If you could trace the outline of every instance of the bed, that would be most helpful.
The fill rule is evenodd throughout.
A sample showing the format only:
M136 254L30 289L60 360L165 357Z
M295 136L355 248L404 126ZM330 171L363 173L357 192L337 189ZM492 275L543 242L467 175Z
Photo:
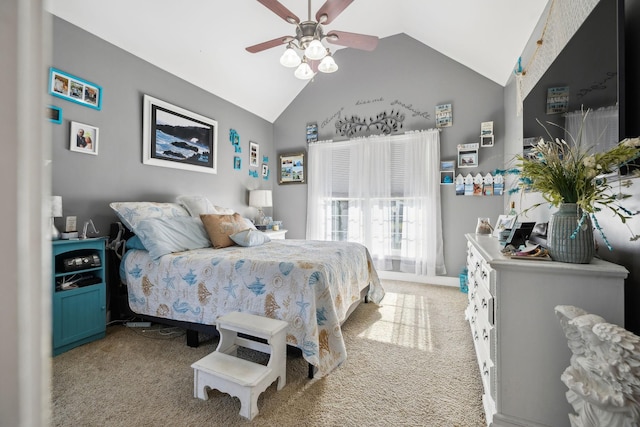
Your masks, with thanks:
M240 311L288 321L287 343L299 349L318 377L324 376L345 361L348 354L340 327L364 296L376 304L383 298L384 292L366 248L358 243L297 240L270 240L243 218L202 201L197 207L180 199L184 203L114 203L110 204L122 221L136 236L127 242L128 248L121 260L120 274L127 287L129 307L135 314L195 325L213 326L218 317L232 311ZM196 235L196 242L188 242Z

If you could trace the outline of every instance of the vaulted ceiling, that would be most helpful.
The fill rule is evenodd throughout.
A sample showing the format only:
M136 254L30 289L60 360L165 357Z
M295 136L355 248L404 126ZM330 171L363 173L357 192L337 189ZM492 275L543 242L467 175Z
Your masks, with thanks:
M279 62L284 45L254 54L246 52L246 47L279 37L295 34L295 28L255 0L48 0L47 9L53 14L195 85L272 122L276 119L308 82L296 79L291 69L284 68ZM404 33L501 85L505 85L549 0L355 0L325 29L374 35L382 38L400 33ZM303 20L308 19L308 0L279 0L283 5ZM324 0L311 1L311 17L322 6ZM333 53L341 47L329 44Z

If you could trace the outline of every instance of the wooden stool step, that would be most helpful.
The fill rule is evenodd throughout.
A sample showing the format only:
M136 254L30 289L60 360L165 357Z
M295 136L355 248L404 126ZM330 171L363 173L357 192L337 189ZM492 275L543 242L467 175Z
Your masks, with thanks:
M258 414L257 402L259 395L278 378L277 390L281 390L286 383L286 334L287 322L245 313L233 312L218 318L217 328L220 334L220 341L215 351L191 365L194 370L194 396L204 400L208 400L207 388L216 389L239 398L241 403L240 415L251 420ZM238 347L245 347L271 355L266 366L236 357ZM267 343L255 341L251 337L263 339ZM239 337L239 332L247 337Z
M266 366L233 356L218 352L214 352L192 364L192 368L197 369L204 373L216 376L244 387L255 387L271 370Z

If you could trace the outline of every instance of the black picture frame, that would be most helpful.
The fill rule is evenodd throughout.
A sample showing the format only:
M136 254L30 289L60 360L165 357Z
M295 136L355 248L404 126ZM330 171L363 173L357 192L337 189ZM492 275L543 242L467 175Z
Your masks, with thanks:
M520 246L525 245L536 223L534 222L517 222L511 230L509 237L505 240L505 245L511 245L515 248L518 249Z

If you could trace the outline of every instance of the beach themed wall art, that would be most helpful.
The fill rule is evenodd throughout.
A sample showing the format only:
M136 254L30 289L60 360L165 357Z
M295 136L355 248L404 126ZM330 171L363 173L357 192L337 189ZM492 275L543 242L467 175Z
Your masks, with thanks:
M217 140L218 126L217 121L144 94L143 123L143 163L149 165L160 166L214 174L217 173Z

